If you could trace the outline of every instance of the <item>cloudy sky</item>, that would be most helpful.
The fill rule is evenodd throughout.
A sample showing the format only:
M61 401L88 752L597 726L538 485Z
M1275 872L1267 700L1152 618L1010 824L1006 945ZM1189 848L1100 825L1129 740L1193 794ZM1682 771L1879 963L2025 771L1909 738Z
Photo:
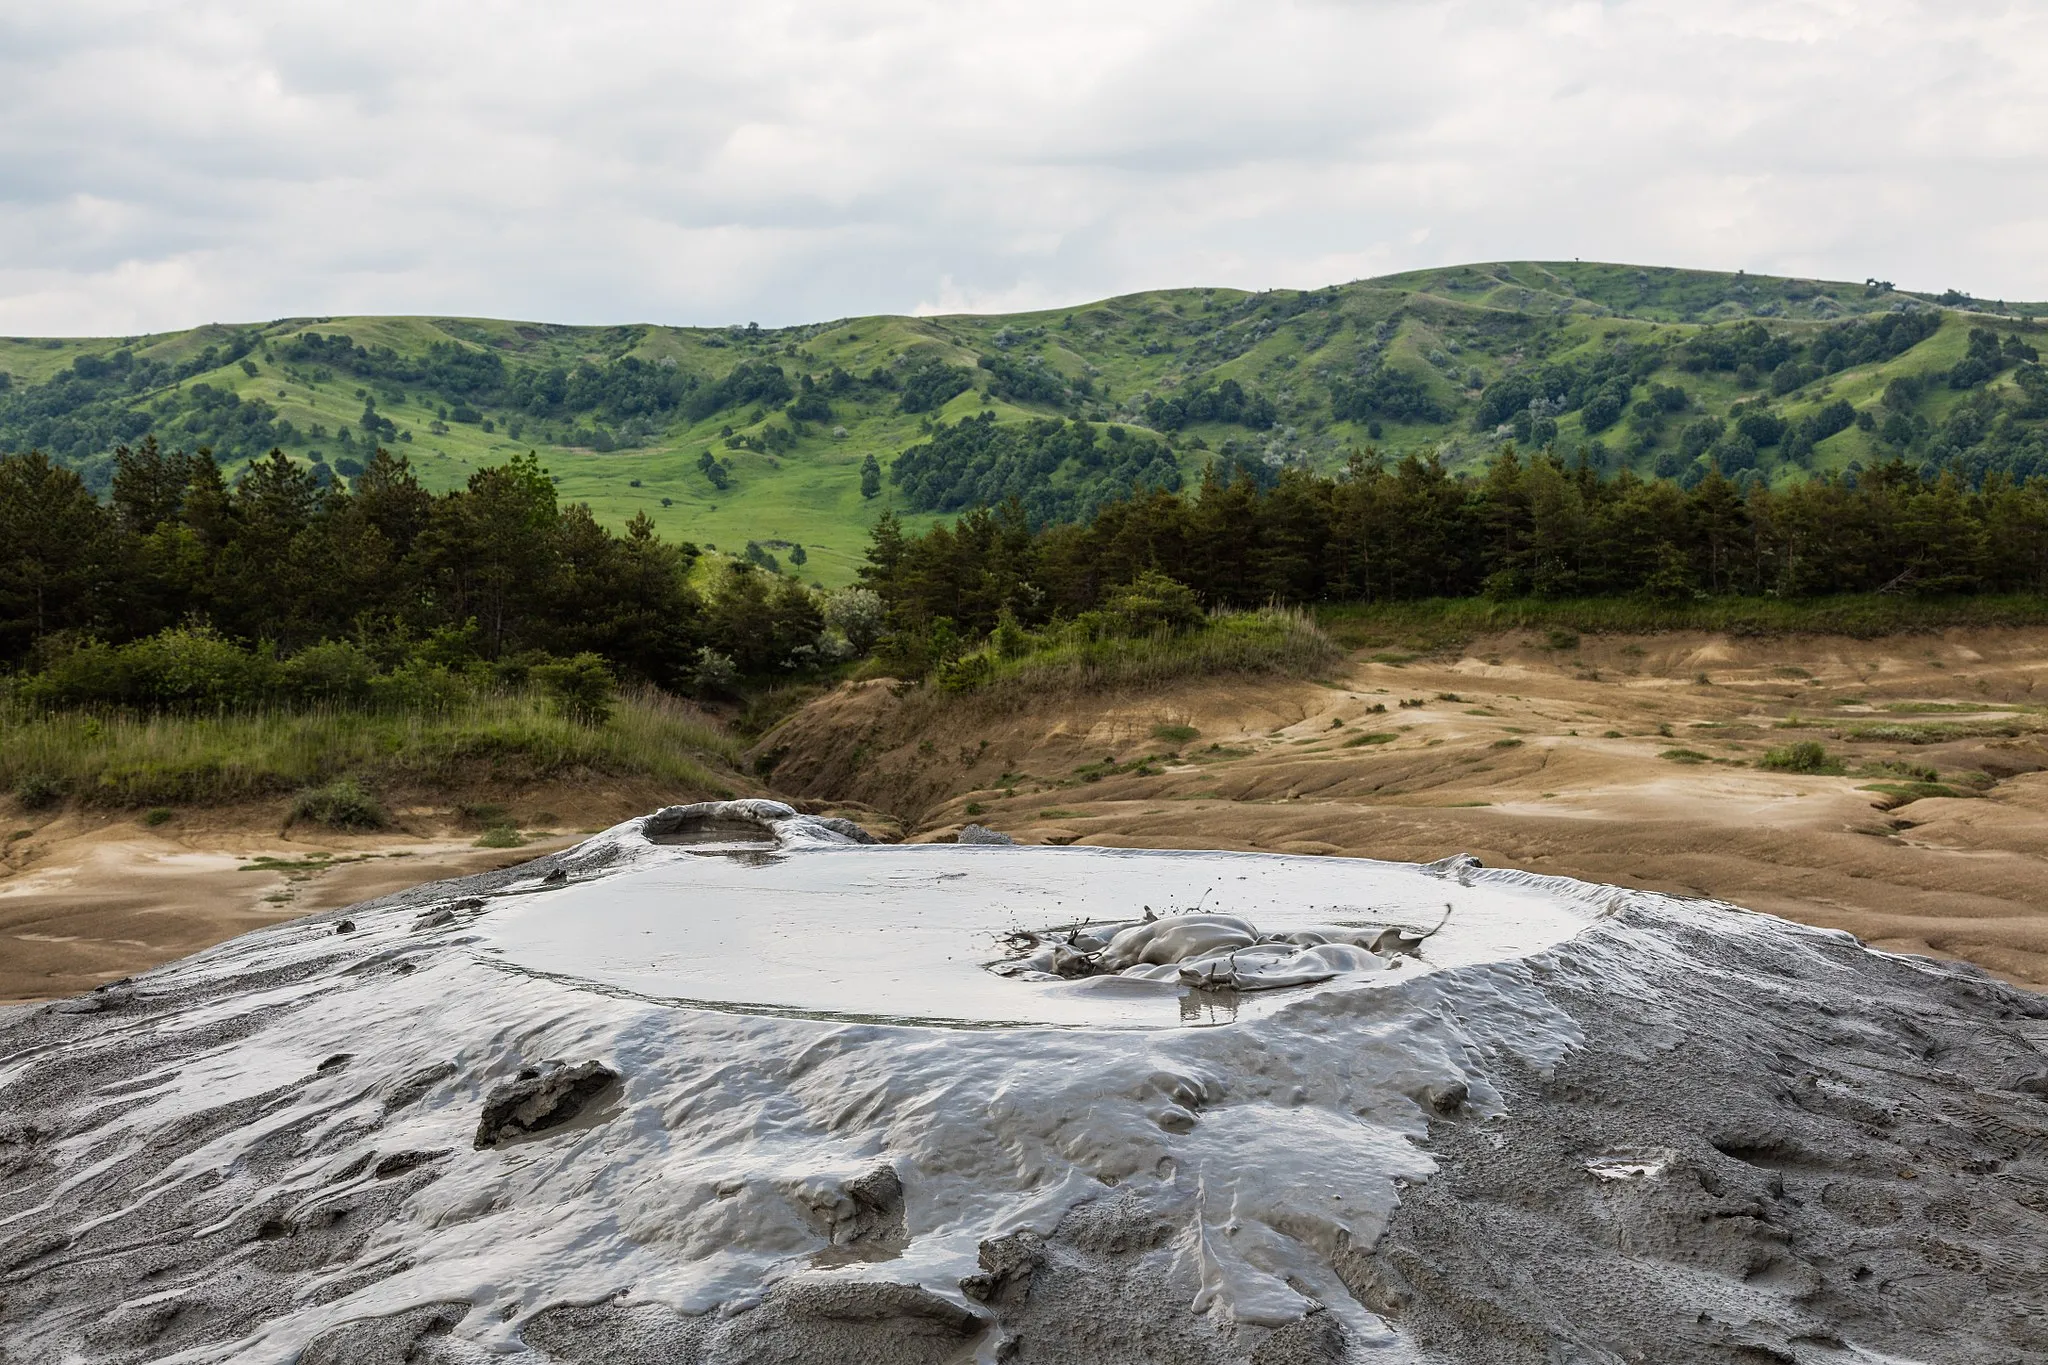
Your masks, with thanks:
M457 313L580 322L787 323L869 312L1049 307L1157 285L1299 286L1465 260L1575 257L1863 279L2017 299L2048 299L2048 5L1880 0L1498 3L1403 0L887 0L555 3L328 0L0 0L0 333L124 333L220 321L350 312Z

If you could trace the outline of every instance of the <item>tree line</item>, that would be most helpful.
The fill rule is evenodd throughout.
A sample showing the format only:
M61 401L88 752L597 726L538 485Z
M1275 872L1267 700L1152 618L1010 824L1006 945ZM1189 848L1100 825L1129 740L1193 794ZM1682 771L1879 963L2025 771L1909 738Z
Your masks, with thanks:
M692 584L697 546L663 541L643 514L618 533L598 523L585 504L560 505L552 479L531 454L474 473L463 488L436 495L423 487L405 459L379 448L348 486L326 482L275 450L229 483L210 454L169 451L149 440L116 450L108 499L96 498L75 473L38 452L0 457L0 669L34 669L88 645L119 645L182 629L289 655L323 642L353 640L388 667L419 655L454 664L599 656L615 674L673 688L702 688L811 666L826 646L819 599L800 584L742 563L728 564L703 591Z
M1572 597L1637 594L1670 602L1714 594L1809 596L1890 590L1934 594L2048 591L2048 478L2016 483L1994 472L1977 488L1897 459L1858 474L1812 479L1781 488L1738 484L1714 470L1690 488L1625 472L1611 476L1548 452L1528 458L1509 445L1475 478L1454 477L1435 460L1412 455L1393 464L1362 454L1334 477L1287 469L1268 482L1212 469L1191 492L1142 488L1072 524L1039 525L1017 499L912 536L887 517L877 526L861 578L882 600L890 629L907 638L940 629L950 637L980 637L1010 618L1028 627L1098 609L1119 590L1149 572L1184 583L1209 607L1461 597Z

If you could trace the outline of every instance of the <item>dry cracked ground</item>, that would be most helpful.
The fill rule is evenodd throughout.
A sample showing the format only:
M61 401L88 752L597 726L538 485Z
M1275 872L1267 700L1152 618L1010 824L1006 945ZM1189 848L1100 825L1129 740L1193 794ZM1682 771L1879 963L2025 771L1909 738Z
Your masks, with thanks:
M1720 899L1851 932L1882 948L1969 959L2020 985L2048 988L2048 688L2048 630L1997 630L1876 639L1500 635L1439 655L1357 654L1329 680L1213 679L1135 695L938 700L881 683L849 685L819 698L760 741L761 792L859 817L890 836L943 840L972 820L1029 842L1243 849L1420 860L1466 851L1491 864ZM12 818L0 884L0 1002L65 995L182 955L260 924L519 859L679 795L597 785L527 794L520 821L565 831L520 851L470 848L472 837L426 809L398 839L278 834L276 811L216 812L148 830L129 816ZM1770 750L1820 745L1824 771L1787 773L1762 766Z

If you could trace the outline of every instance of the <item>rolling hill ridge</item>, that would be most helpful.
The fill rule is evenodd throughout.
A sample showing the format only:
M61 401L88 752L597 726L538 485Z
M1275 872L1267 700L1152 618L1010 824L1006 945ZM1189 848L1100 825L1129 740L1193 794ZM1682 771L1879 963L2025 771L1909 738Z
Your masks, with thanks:
M2048 383L2037 352L2046 306L1902 291L1879 279L1857 284L1585 262L1450 266L1308 291L1161 290L1031 314L858 318L784 328L581 327L459 318L319 317L119 338L0 338L0 451L42 449L104 488L114 448L153 436L167 446L207 447L230 472L275 446L333 478L349 478L378 444L406 456L430 488L449 488L516 453L538 449L561 494L616 525L644 512L664 535L767 559L831 586L851 578L873 522L886 508L912 526L1014 495L1040 521L1079 518L1134 486L1182 487L1214 465L1264 480L1286 465L1333 471L1358 451L1435 456L1453 471L1478 467L1508 441L1615 471L1690 481L1714 466L1740 481L1792 482L1896 459L1980 478L2048 473Z

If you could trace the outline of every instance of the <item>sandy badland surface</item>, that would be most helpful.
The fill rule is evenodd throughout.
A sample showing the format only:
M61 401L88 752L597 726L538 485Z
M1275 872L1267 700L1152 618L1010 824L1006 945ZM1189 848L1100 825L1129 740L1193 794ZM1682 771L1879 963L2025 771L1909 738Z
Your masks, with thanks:
M283 821L283 803L177 813L164 825L149 827L133 812L70 812L53 817L10 812L0 841L0 1005L74 994L190 954L257 927L351 904L427 882L504 868L574 843L587 833L678 798L650 782L554 782L516 792L484 792L519 824L520 847L479 847L480 830L448 802L394 803L392 830L350 835Z
M1357 655L1340 676L1323 682L1217 679L1137 695L935 701L879 683L846 686L814 702L760 742L770 790L816 809L840 802L888 835L943 840L971 819L1027 842L1258 850L1426 861L1462 851L1499 865L1721 900L1855 933L1881 948L1969 959L2022 986L2048 987L2048 725L2048 631L2010 630L1883 638L1586 637L1565 647L1528 633L1482 638L1444 656ZM273 809L190 814L150 830L128 815L9 817L0 886L0 1003L70 994L184 955L260 925L531 857L677 795L567 785L511 802L533 840L521 849L481 849L448 810L413 808L395 834L344 836L278 826ZM1818 741L1844 771L1801 775L1757 768L1769 748ZM1950 795L1930 794L1908 770L1930 768Z
M1722 900L1853 933L1882 948L1968 959L2022 986L2048 987L2048 694L2048 631L2008 630L1882 638L1585 637L1562 648L1529 633L1483 638L1442 657L1359 656L1330 682L1214 681L1146 695L1024 703L974 700L939 706L880 684L845 687L815 703L762 741L779 792L863 802L897 816L914 838L944 838L970 819L1029 842L1264 850L1424 861L1468 851L1490 864ZM1802 741L1822 743L1841 774L1794 774L1757 768L1767 750ZM1910 770L1928 767L1951 795L1922 795Z

